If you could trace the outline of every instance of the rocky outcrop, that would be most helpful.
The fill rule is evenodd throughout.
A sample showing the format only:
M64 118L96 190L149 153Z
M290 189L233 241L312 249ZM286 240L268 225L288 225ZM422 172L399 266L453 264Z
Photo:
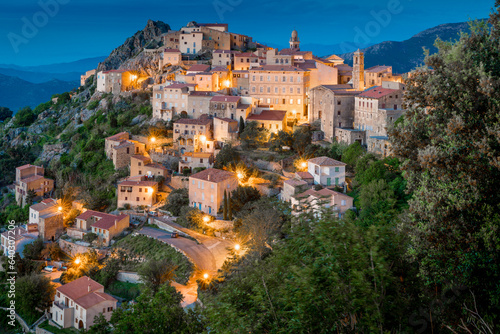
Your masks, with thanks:
M70 150L69 149L67 144L60 143L58 144L49 145L47 144L43 146L43 150L39 158L43 161L50 161L54 159L59 159L62 154L66 153Z
M113 50L109 57L98 65L98 71L117 69L126 61L138 55L142 51L145 46L152 47L156 47L160 45L161 41L161 35L169 31L171 26L160 21L155 21L149 20L145 28L127 39L124 44Z

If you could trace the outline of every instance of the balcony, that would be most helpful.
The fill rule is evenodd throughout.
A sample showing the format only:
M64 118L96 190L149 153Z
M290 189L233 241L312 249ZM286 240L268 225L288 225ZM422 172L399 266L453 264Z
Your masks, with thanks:
M53 304L54 307L56 307L62 311L65 309L67 309L70 308L63 303L59 303L61 302L54 301Z

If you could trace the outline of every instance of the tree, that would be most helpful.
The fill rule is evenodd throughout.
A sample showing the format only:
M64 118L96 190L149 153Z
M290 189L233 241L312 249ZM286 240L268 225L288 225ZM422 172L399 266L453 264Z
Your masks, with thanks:
M311 145L312 141L312 134L309 127L299 127L293 134L293 144L292 146L294 151L301 156L305 156L304 155L308 146Z
M152 259L140 266L138 273L142 281L147 285L156 293L162 284L169 283L173 281L175 277L175 270L179 267L175 265L168 259L156 260Z
M226 144L217 155L215 160L214 167L214 168L218 169L222 169L229 166L233 164L237 164L240 160L240 157L238 152L233 148L231 144Z
M229 195L227 199L228 208L228 212L227 215L229 220L233 220L233 208L231 196Z
M162 208L172 213L173 216L179 216L181 208L189 205L189 200L188 189L184 188L179 188L181 189L176 189L171 192L167 198L166 205Z
M33 189L29 189L27 192L26 199L26 204L28 207L32 205L33 203L34 198L37 196L35 191Z
M282 152L284 146L292 147L294 143L294 139L292 135L286 131L280 130L277 134L272 136L271 141L270 149L274 151L277 151Z
M232 191L231 196L230 194L231 207L235 212L239 212L243 207L246 204L250 202L257 201L261 198L259 191L255 188L251 186L238 186L238 188Z
M103 313L99 313L98 315L94 317L94 321L92 326L90 327L86 333L91 334L109 334L113 333L112 329L108 321L104 316Z
M15 114L14 121L15 126L19 127L28 126L32 124L36 119L36 115L32 110L30 107L24 107Z
M223 219L226 220L227 220L228 216L228 203L227 192L225 188L224 192L223 203Z
M144 333L157 334L169 333L176 334L193 334L202 333L205 329L201 320L192 310L185 311L181 306L182 296L175 288L167 284L163 284L156 293L147 287L137 299L136 303L132 305L126 305L114 311L110 321L113 327L113 333L120 334L140 334Z
M64 255L64 253L57 242L50 242L52 243L48 243L41 253L42 254L42 258L49 258L54 261L59 261Z
M4 122L7 118L11 118L13 114L13 111L6 107L0 107L0 122Z
M498 317L500 306L498 283L500 279L500 240L497 235L500 228L500 193L497 188L500 183L500 134L499 121L500 89L500 51L499 40L500 22L499 1L495 12L490 19L491 28L484 22L471 23L470 34L462 34L455 44L440 41L436 41L438 53L425 57L426 66L415 71L407 83L406 101L407 110L402 119L390 133L394 154L401 158L401 166L407 181L407 190L414 193L410 203L410 216L406 226L412 239L409 255L419 264L422 277L426 277L432 289L441 289L450 284L468 286L472 293L462 295L456 304L477 307L476 314L480 314L485 322L496 322L496 328L490 332L500 332ZM478 316L464 309L446 312L449 323L458 324L462 321L472 332L476 331L469 320ZM457 325L452 325L454 330L458 330Z
M250 149L259 147L263 145L267 141L269 134L268 130L262 127L260 127L258 123L254 121L247 123L244 130L240 135L240 139L243 147L246 149Z
M69 227L73 226L76 221L76 217L78 217L81 213L81 211L77 209L73 208L69 210L69 211L65 216L64 214L63 223L65 227Z
M33 260L37 260L41 259L43 248L44 250L44 243L43 239L39 237L35 241L31 243L26 245L23 250L23 254L25 258Z
M54 297L55 289L49 278L40 275L32 274L33 275L24 276L16 279L16 291L15 296L16 304L16 308L22 315L27 316L33 319L37 319L41 314L35 310L38 308L44 310L49 308Z
M243 134L245 127L245 122L242 116L240 116L239 123L239 132L237 132L241 135L242 132Z
M361 157L365 151L364 149L359 142L354 142L353 144L349 145L349 147L345 150L343 155L342 158L342 162L347 163L350 167L354 168L359 157Z

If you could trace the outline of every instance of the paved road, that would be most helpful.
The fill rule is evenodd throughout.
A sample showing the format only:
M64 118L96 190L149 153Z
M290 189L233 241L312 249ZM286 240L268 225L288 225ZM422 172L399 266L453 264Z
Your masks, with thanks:
M185 233L199 242L199 243L183 237L175 238L170 237L171 233L163 230L147 227L142 228L138 233L151 237L175 247L185 253L195 265L198 270L209 273L209 275L215 275L218 269L220 269L228 254L227 248L232 246L232 243L229 241L207 236L193 231L171 222L164 221L172 227ZM196 279L193 274L186 285L182 285L173 281L172 285L185 297L182 303L182 307L192 307L197 299L197 287Z
M42 271L42 275L49 278L52 283L56 288L62 285L60 281L60 278L63 272L62 271L50 272Z

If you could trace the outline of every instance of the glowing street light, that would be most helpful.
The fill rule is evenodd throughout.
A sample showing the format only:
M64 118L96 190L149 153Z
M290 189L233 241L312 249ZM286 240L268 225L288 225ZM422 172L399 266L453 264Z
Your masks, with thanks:
M306 168L307 167L307 163L306 162L302 162L301 165L302 168Z
M227 81L224 81L224 85L227 87L230 87L231 84L229 80L225 80Z
M208 273L204 273L203 276L203 277L206 281L209 277L209 274Z
M81 260L78 258L76 258L74 262L77 266L78 265L81 263Z
M200 140L203 142L205 142L207 139L205 135L201 135L203 136L200 136Z
M240 179L240 180L244 178L244 177L243 173L239 172L237 174L238 179Z
M153 143L156 142L156 138L155 137L151 137L150 141Z
M207 215L203 217L203 221L206 223L208 223L210 220L210 216Z
M58 208L58 212L59 210L60 212L63 210L62 206L59 206Z
M239 251L241 247L240 244L235 244L234 247L235 250L238 251Z

